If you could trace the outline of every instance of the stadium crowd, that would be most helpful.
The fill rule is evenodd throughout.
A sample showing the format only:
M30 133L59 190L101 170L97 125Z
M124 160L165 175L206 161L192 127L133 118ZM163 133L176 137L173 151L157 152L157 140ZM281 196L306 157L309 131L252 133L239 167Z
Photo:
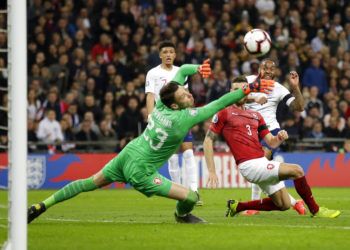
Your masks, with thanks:
M144 87L146 74L149 69L159 64L158 43L164 40L171 40L177 47L175 65L187 63L200 63L207 58L211 59L213 74L209 80L202 80L198 74L190 78L190 90L199 106L216 99L228 91L231 79L242 74L256 74L260 58L255 58L248 54L243 46L243 35L252 28L260 28L269 32L274 46L268 55L278 66L276 81L285 84L287 75L292 69L299 73L306 105L303 113L289 113L282 105L278 110L278 119L292 138L350 138L350 5L347 1L303 0L294 1L280 0L207 0L202 1L160 0L98 0L28 0L28 139L33 142L44 142L50 145L49 151L61 150L65 152L77 149L87 151L102 149L108 150L110 144L117 153L133 138L141 133L147 124ZM206 122L200 126L194 126L193 131L195 140L202 141L210 123ZM0 68L7 68L7 53L0 53ZM0 86L7 86L7 71L0 71ZM7 48L6 32L0 32L0 48ZM7 113L1 108L0 125L7 126ZM0 14L0 29L7 29L6 14ZM1 130L0 143L5 146L8 140L6 131ZM7 107L7 93L2 91L0 95L2 107ZM75 145L73 141L88 141L82 145ZM96 146L92 141L104 141L103 145ZM41 146L31 145L30 150L39 150ZM61 142L62 146L54 148L54 142ZM339 151L333 144L328 150ZM349 146L342 151L350 152Z

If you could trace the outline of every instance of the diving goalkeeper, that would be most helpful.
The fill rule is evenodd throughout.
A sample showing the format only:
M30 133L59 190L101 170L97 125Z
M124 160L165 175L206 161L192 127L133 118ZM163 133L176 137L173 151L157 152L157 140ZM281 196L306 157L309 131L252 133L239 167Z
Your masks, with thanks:
M28 208L28 224L53 205L71 198L82 192L92 191L114 182L129 183L138 191L149 197L155 195L161 196L177 200L175 212L175 220L180 223L204 223L204 220L190 213L198 200L197 193L160 175L158 171L172 154L176 152L190 128L199 123L206 120L222 109L238 101L251 92L270 92L273 87L273 81L265 80L259 80L233 92L227 93L219 99L199 108L193 108L194 100L191 94L182 86L185 82L186 76L192 75L198 72L204 77L208 77L211 73L209 59L201 65L186 64L181 66L173 80L162 88L160 92L160 98L151 114L148 125L142 134L133 140L99 172L89 178L77 180L68 184L43 201Z

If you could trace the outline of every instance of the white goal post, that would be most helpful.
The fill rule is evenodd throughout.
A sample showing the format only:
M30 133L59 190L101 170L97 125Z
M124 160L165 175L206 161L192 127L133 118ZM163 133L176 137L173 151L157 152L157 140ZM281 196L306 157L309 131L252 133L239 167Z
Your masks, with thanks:
M8 0L7 10L8 24L7 28L8 38L8 70L9 74L8 85L9 94L8 117L9 147L8 170L9 168L8 188L9 192L8 199L9 218L8 223L8 239L3 248L7 250L23 250L27 249L27 11L26 0Z

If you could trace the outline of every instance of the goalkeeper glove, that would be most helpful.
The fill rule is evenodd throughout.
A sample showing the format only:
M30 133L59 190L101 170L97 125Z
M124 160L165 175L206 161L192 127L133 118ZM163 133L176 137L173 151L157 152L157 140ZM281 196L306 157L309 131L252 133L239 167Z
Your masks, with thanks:
M211 75L210 60L211 59L207 59L202 63L203 64L199 66L198 71L200 73L203 78L207 78Z
M255 82L243 85L243 92L247 95L251 92L261 92L267 94L268 94L271 92L272 92L274 85L274 80L269 80L261 79L257 78Z

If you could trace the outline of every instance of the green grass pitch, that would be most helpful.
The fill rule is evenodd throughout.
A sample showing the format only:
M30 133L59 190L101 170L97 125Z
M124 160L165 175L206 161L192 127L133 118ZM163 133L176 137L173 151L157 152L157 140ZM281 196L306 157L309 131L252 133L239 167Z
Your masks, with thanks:
M231 198L238 198L246 201L250 196L250 189L231 189L201 190L204 206L195 208L193 213L207 220L209 224L195 225L176 224L173 217L175 201L157 197L147 198L134 190L101 190L82 194L66 202L54 206L28 226L28 249L166 249L228 249L232 250L245 249L338 249L350 249L350 188L314 188L313 192L319 204L342 211L341 216L335 219L318 219L307 216L300 216L293 210L282 212L264 212L257 216L248 217L242 216L231 218L224 217L226 199ZM7 192L0 190L0 246L7 239ZM43 191L29 191L28 203L40 201L53 192L51 189ZM293 188L289 191L298 198Z

